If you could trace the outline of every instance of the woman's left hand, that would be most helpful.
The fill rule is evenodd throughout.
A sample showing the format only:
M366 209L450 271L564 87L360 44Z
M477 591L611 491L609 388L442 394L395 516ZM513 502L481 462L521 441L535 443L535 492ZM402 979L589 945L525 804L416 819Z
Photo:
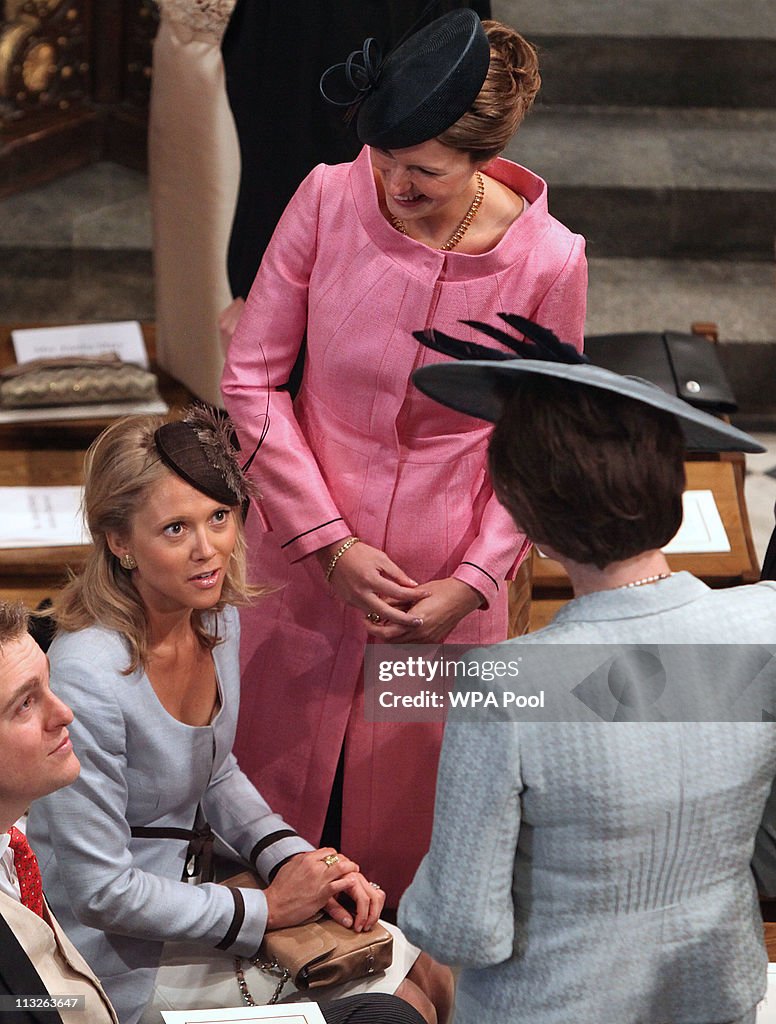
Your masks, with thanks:
M370 931L378 921L385 902L385 894L380 887L372 884L360 872L350 876L348 888L342 890L352 901L353 916L342 904L338 898L331 898L324 908L327 914L335 920L347 927L352 927L355 932Z
M390 643L441 643L464 617L481 606L483 598L473 587L455 578L428 581L420 587L424 594L407 610L422 620L422 625L413 627L405 627L392 624L374 624L367 621L367 629L370 634Z
M264 891L268 909L267 930L297 925L322 909L339 923L356 931L369 931L377 921L385 901L385 894L379 887L371 884L361 873L357 864L332 848L327 847L294 856L278 870L273 880ZM341 896L348 896L352 905L352 912L338 901Z

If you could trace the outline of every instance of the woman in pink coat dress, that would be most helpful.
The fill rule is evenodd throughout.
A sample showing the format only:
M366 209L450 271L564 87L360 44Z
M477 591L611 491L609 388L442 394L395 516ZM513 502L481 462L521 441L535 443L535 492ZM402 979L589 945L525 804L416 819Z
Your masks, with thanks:
M410 382L412 371L436 358L413 339L411 332L431 323L454 334L464 320L490 318L495 310L517 310L582 346L586 288L585 242L548 215L546 183L526 169L498 157L530 106L540 82L535 52L514 30L458 9L411 36L381 64L373 42L321 80L329 97L345 83L361 93L354 122L365 148L352 164L315 167L291 200L268 247L228 355L222 390L244 450L251 451L270 417L256 481L263 496L247 525L255 578L275 590L243 619L243 696L236 748L243 769L259 782L269 801L313 843L341 823L340 839L365 871L383 885L394 907L429 844L441 724L377 724L365 721L362 667L366 643L491 643L507 637L507 584L529 547L494 497L485 464L490 427L428 401ZM283 390L306 334L307 352L303 381L295 401Z

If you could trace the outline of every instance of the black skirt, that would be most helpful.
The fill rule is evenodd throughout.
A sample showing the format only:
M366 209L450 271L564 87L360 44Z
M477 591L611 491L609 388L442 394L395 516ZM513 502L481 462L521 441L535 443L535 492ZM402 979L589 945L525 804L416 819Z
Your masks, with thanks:
M326 68L345 59L350 52L361 47L365 37L375 36L385 53L416 23L428 0L304 0L288 3L254 0L237 0L222 43L228 97L236 123L241 155L241 180L228 254L228 274L233 295L246 297L279 217L303 178L319 163L334 164L353 160L361 147L353 131L344 124L341 112L328 106L319 93L319 78ZM430 18L460 7L472 7L483 18L490 17L490 0L440 0Z

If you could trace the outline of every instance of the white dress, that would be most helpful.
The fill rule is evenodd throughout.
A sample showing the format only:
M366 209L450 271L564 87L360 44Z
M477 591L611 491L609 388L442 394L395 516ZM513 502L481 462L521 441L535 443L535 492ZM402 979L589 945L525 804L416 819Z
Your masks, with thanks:
M219 406L219 383L223 362L218 330L218 314L232 300L226 273L226 254L239 181L239 151L236 133L226 97L220 42L235 0L161 0L161 20L153 51L153 76L149 130L149 173L153 228L158 363L199 397Z

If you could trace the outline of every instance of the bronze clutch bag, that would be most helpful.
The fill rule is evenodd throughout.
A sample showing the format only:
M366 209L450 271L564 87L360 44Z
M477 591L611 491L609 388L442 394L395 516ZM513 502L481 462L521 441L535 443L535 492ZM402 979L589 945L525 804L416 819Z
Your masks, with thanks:
M88 359L70 358L37 360L15 365L0 371L0 408L9 409L106 403L151 401L159 398L156 376L145 368L111 357Z
M288 971L290 977L298 989L322 988L384 972L392 962L393 937L378 922L370 932L357 933L341 925L326 915L317 918L293 927L288 927L267 933L259 950L263 960Z
M393 962L393 936L378 922L370 932L357 933L339 924L327 915L322 913L298 925L266 932L257 957L252 964L281 978L271 1002L276 1002L288 977L299 990L329 987L384 972ZM221 883L231 887L253 888L262 887L256 875L248 871L232 877ZM235 964L240 990L246 1003L254 1006L242 969L242 960L238 957Z

